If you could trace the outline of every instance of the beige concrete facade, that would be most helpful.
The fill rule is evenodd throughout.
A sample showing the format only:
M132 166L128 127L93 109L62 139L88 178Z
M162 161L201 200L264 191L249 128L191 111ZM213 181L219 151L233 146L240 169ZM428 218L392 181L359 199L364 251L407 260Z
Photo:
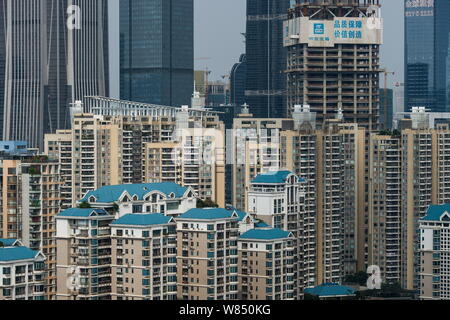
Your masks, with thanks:
M179 300L238 300L238 254L237 249L238 225L235 217L220 219L185 219L181 216L177 220L177 296Z
M225 173L224 134L224 126L217 116L194 117L180 111L184 117L158 116L160 117L96 116L89 114L79 114L74 117L72 130L64 130L45 137L45 153L61 163L61 175L65 182L62 189L65 197L65 208L72 206L89 191L108 185L168 181L176 177L169 177L167 170L173 175L182 177L176 179L192 187L202 198L213 200L221 206L225 205L224 177ZM175 168L169 165L167 158L158 163L146 157L155 156L167 148L172 148L176 143L180 144L180 157L181 165ZM156 163L162 167L155 167Z
M1 228L2 237L12 239L20 239L24 245L32 249L41 251L46 257L46 280L45 297L49 300L55 299L56 291L56 245L54 237L56 230L54 218L59 211L60 198L60 186L59 167L58 163L49 161L45 156L23 156L0 160L0 185L2 216L2 223Z

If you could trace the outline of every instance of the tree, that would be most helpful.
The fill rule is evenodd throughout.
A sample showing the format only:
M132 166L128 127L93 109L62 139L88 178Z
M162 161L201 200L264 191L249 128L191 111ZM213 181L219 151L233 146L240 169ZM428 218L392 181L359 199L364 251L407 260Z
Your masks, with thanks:
M91 208L91 205L87 202L83 202L77 207L81 209Z
M347 275L344 280L345 283L354 284L358 284L361 286L365 286L367 282L367 280L369 276L366 272L362 271L360 271L352 275Z
M210 199L203 200L199 199L197 201L197 208L218 208L219 206L214 202Z

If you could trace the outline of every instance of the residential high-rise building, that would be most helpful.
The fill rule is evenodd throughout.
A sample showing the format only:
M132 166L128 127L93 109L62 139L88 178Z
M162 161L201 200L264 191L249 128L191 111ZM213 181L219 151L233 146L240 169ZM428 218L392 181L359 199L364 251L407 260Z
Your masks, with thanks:
M194 0L120 0L120 97L125 100L174 106L189 105L191 95L194 84L194 31L193 12Z
M0 283L0 300L45 300L46 297L45 292L46 283L45 282L46 267L44 263L45 257L42 252L33 250L23 245L20 241L13 239L0 239L0 278L3 280Z
M176 223L172 217L158 213L150 214L127 214L116 220L111 224L112 252L111 272L112 280L112 300L176 300L177 294L177 262Z
M208 208L206 209L192 209L183 214L176 219L177 227L177 299L190 300L238 300L238 227L239 214L234 210L228 210L217 208Z
M317 113L317 128L323 127L327 119L333 119L342 109L344 121L361 125L370 130L379 128L380 106L379 96L380 48L382 41L382 20L378 13L379 0L352 0L344 1L336 0L328 1L318 0L306 1L300 0L293 8L289 10L288 19L284 24L284 45L287 50L287 110L289 114L293 112L295 105L310 105L311 111Z
M90 95L108 95L108 37L107 0L90 0L36 0L32 1L20 0L1 0L0 5L2 12L1 18L2 30L0 34L0 121L2 125L1 135L4 140L26 140L31 147L43 148L44 134L71 127L69 105ZM73 28L68 28L68 9L73 9L70 14L73 15Z
M254 119L249 115L243 115L235 120L236 135L233 139L235 160L234 173L234 203L238 209L252 211L251 206L245 199L252 191L246 187L258 174L287 169L305 181L304 186L305 197L302 220L304 275L305 287L311 286L325 282L341 282L344 276L363 269L366 257L365 249L365 216L360 212L366 212L365 189L366 182L365 129L356 124L344 123L340 118L328 120L323 129L315 129L315 114L306 107L296 107L291 119Z
M303 185L306 181L296 176L291 172L286 170L262 173L252 180L247 193L248 200L246 201L248 208L247 212L255 218L272 227L273 228L283 230L291 234L291 244L293 252L291 264L292 282L290 285L291 289L287 295L291 299L299 299L303 296L304 282L304 254L309 251L303 245L308 242L304 240L304 207L305 197Z
M425 107L432 112L449 112L450 83L449 54L450 47L449 44L450 22L447 18L450 13L450 3L444 0L422 1L417 1L405 0L405 111L410 112L413 107Z
M231 71L230 76L230 103L238 106L242 106L246 101L245 92L246 88L247 68L247 59L245 54L242 54L239 59L239 62L234 65Z
M402 245L402 219L401 215L402 201L402 160L401 137L398 135L378 135L374 133L370 136L369 165L368 206L369 210L367 219L368 225L367 241L368 259L368 265L377 265L380 269L382 280L386 283L401 283L402 275L401 255Z
M290 232L275 228L255 228L241 235L238 240L239 270L239 299L244 300L292 300L297 299L296 293L297 289L296 284L296 260L294 237Z
M281 118L285 116L286 77L284 74L286 67L286 48L283 47L283 22L287 17L287 12L290 6L290 0L247 0L246 48L246 58L247 70L245 96L245 102L249 104L252 112L256 118Z
M56 245L54 237L56 232L55 223L55 216L59 211L61 199L60 194L60 188L61 182L59 172L59 164L54 161L49 161L47 157L25 153L21 155L0 155L0 186L2 214L0 216L0 237L18 239L26 246L33 250L42 252L46 258L45 293L45 298L51 300L55 298L56 290Z
M420 299L429 300L446 300L450 299L450 289L448 284L450 277L449 267L450 245L449 241L450 227L450 204L444 204L442 205L431 205L428 209L426 214L420 221L420 246L419 250L420 260L420 282L419 293Z
M63 194L67 206L73 205L88 192L106 185L114 185L128 183L173 182L192 187L199 197L217 202L223 208L225 204L224 185L225 166L224 141L224 128L216 113L211 111L176 108L123 102L119 100L101 99L95 100L106 107L100 110L91 110L104 115L80 114L75 116L72 130L59 131L55 134L46 136L45 148L48 156L61 162L62 176L65 182ZM123 103L131 109L116 108L116 103ZM172 153L164 153L171 149Z
M76 208L72 208L63 211L57 215L56 220L57 228L56 232L57 252L57 300L111 300L111 295L112 278L111 269L111 229L110 225L115 217L104 210L88 208L84 209Z

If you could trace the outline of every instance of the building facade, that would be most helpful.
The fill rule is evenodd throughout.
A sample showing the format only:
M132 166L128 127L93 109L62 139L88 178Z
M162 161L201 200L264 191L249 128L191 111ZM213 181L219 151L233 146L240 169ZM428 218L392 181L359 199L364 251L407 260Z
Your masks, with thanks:
M304 228L304 205L305 199L304 186L305 180L298 177L289 171L270 171L265 173L260 174L253 179L247 193L247 212L256 219L276 229L284 230L292 235L290 241L293 248L292 263L292 273L296 275L292 279L292 291L287 295L294 299L300 299L303 295L303 290L305 285L304 272L305 253Z
M231 71L230 76L230 103L238 106L242 106L246 102L245 93L246 88L247 66L247 59L245 54L242 54L239 59L239 62L234 65Z
M47 271L45 275L45 298L49 300L55 299L56 291L56 245L54 237L56 232L55 217L59 211L61 199L60 194L61 182L59 172L59 164L48 160L46 156L21 155L0 157L0 186L2 213L0 217L0 233L2 237L18 239L26 246L33 250L42 252L46 258L45 262Z
M194 84L194 43L193 0L126 0L120 2L120 97L125 100L175 106L188 105Z
M450 215L449 213L450 207L447 203L442 205L431 205L428 209L426 214L420 221L420 246L419 250L420 258L420 299L427 300L446 300L450 299L450 294L449 281L450 279L448 258L450 254L450 246L448 238L450 230Z
M374 7L379 8L379 0L366 1L352 0L343 2L335 0L324 3L320 0L300 1L289 12L288 19L284 24L284 45L287 50L287 110L289 114L293 112L295 105L310 105L311 111L317 113L317 122L318 128L322 127L327 119L333 119L341 109L345 121L359 124L370 130L379 128L380 106L379 88L380 56L380 46L382 42L382 21L379 14L369 9Z
M107 185L117 185L127 183L173 182L191 186L200 198L213 200L223 207L225 203L224 186L225 171L224 126L215 114L207 111L193 111L168 107L157 108L153 106L149 109L144 109L141 116L123 115L105 115L79 114L74 117L72 130L62 130L50 135L46 135L45 149L47 155L61 163L61 174L65 183L62 189L66 207L73 205L88 192Z
M5 27L0 36L0 64L1 91L0 114L2 126L2 136L4 140L26 140L31 147L43 148L44 134L54 132L58 129L70 128L70 104L89 95L108 95L108 34L107 1L103 0L90 1L86 0L59 1L53 0L18 1L2 0L0 6L3 14L1 23ZM74 28L67 28L68 9L72 9Z
M258 118L281 118L285 116L285 101L286 79L284 73L286 66L286 50L283 46L283 22L287 16L287 12L290 6L290 0L247 0L246 46L247 72L246 81L245 102L249 104L252 113Z
M177 300L238 300L238 294L238 222L239 216L237 212L233 210L217 209L212 208L208 209L192 209L183 214L176 219L177 227Z
M294 236L290 233L281 229L265 228L259 228L250 230L239 237L238 242L239 266L239 299L244 300L293 300L297 298L296 293L297 290L296 283L297 270L295 265L296 253Z
M33 250L23 245L20 241L13 239L0 239L0 300L46 300L46 295L45 291L46 283L46 273L45 256L42 252Z
M177 260L176 227L173 217L157 213L151 214L127 214L116 220L111 225L111 236L112 260L111 264L112 284L112 300L176 300L177 294L177 273L176 264Z
M418 2L407 0L405 3L405 111L410 112L413 107L425 107L432 112L448 112L449 108L448 104L449 94L450 74L448 53L449 51L449 41L450 23L446 17L450 14L450 3L444 0L438 0L422 2Z
M101 209L88 209L73 208L62 211L56 218L57 230L56 234L57 252L57 300L111 300L112 284L111 263L112 259L111 246L111 230L110 223L114 220L114 216Z

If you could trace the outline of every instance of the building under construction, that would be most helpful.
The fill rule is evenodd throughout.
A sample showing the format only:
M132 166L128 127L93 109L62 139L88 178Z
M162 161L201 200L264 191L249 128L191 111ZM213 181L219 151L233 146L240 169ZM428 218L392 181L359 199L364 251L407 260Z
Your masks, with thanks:
M383 36L379 0L298 0L296 4L289 10L288 19L284 26L284 46L288 49L287 68L287 102L288 114L292 113L295 105L310 105L311 111L317 113L317 124L320 128L326 119L334 118L339 109L343 111L345 121L361 124L368 129L373 130L379 129L380 98L379 94L380 84L379 80L380 66L380 48Z

